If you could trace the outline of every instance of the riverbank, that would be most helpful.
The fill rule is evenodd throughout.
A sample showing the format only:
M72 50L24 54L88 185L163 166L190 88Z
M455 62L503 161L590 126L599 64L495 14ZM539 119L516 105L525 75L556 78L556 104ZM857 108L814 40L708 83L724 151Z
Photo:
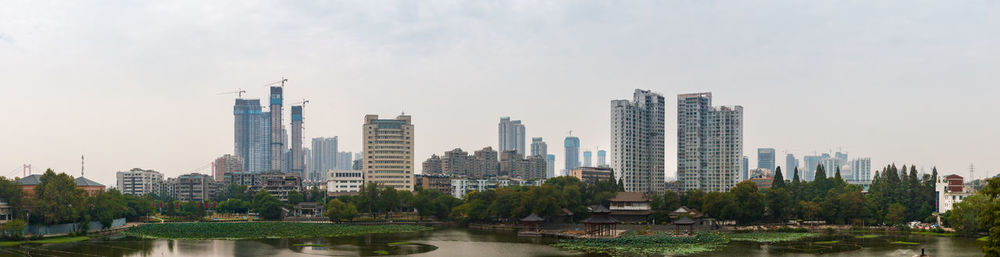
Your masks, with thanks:
M425 231L434 229L428 226L408 225L357 225L322 223L270 222L238 222L212 223L198 222L196 223L170 223L148 224L130 228L121 234L131 236L159 239L189 239L193 240L216 239L226 239L230 240L243 239L288 238L310 238L355 236L379 233L395 233Z

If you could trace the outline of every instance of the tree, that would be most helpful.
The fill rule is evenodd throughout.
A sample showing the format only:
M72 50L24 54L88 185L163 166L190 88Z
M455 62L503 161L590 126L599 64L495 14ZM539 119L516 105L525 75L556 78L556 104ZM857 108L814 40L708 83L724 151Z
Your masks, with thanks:
M766 190L764 194L765 196L768 216L775 221L782 221L788 219L792 214L794 199L790 192L785 188L771 188Z
M8 179L5 177L0 177L0 198L6 199L9 207L10 207L10 215L13 215L13 218L23 218L23 192L20 185L16 181L12 179Z
M679 196L676 192L670 191L668 191L664 193L663 200L663 206L664 210L671 211L675 210L681 206L681 201Z
M201 202L188 201L181 204L181 209L183 216L189 219L194 220L199 220L207 214Z
M823 211L820 205L816 203L805 201L799 201L799 208L800 218L807 220L815 220L820 216L818 215Z
M18 219L14 219L0 225L0 229L3 233L4 238L17 240L23 237L22 233L26 226L27 225L25 221Z
M253 206L255 211L259 214L261 218L268 220L279 220L282 216L282 207L283 205L280 200L263 190L258 192L254 195L254 199Z
M781 167L780 166L775 168L775 174L772 179L772 188L781 188L785 186L785 182L781 171Z
M338 199L331 199L326 205L325 215L333 222L339 222L342 220L350 220L357 216L358 212L356 207L352 204L343 202Z
M76 188L76 182L72 177L64 173L57 174L49 168L40 178L40 183L35 187L36 197L36 207L31 217L39 217L46 224L58 224L68 222L74 222L81 219L86 206L86 194L83 190Z
M219 203L217 208L219 212L226 213L246 213L251 207L251 203L235 198L230 199L226 200Z
M975 194L956 204L953 209L946 214L949 226L955 228L956 232L962 235L971 237L986 231L979 225L979 218L981 211L987 208L989 198L983 194Z
M304 196L301 192L293 190L289 191L287 195L288 201L289 206L294 206L304 201Z
M980 214L979 225L988 229L988 235L986 243L981 246L986 256L995 257L1000 256L1000 178L992 178L986 181L988 184L979 192L987 198L987 204Z
M127 213L125 215L126 218L130 218L146 216L153 212L155 208L151 205L153 204L152 196L147 195L142 197L131 195L123 195L125 201L128 209Z
M799 177L799 172L798 167L794 167L794 172L792 182L798 184L796 183L800 183L801 181Z
M764 213L765 207L765 203L763 195L758 190L756 183L749 181L744 181L739 183L734 187L730 189L730 194L733 194L734 205L736 205L735 213L733 213L737 222L741 224L748 224L754 221L759 221Z
M885 219L885 223L888 225L902 225L904 222L906 208L902 204L894 203L889 206Z
M100 193L94 197L89 198L89 204L87 204L93 208L90 211L93 218L100 222L103 228L111 228L114 219L124 217L129 210L125 197L116 189L112 189Z

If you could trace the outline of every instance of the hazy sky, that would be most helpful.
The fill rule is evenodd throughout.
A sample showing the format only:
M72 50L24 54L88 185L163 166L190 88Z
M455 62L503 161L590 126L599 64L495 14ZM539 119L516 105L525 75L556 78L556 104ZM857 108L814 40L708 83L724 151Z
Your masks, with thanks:
M158 170L170 176L197 171L207 173L206 164L233 150L233 95L216 95L243 87L247 97L266 98L267 83L287 76L286 103L309 99L305 112L305 137L340 136L340 149L358 151L364 114L393 117L403 111L414 116L417 162L459 146L468 152L496 144L499 116L523 120L529 137L543 137L557 157L556 169L563 169L563 139L569 130L581 138L583 149L606 149L609 143L609 100L631 99L634 88L652 89L667 98L667 177L674 176L676 165L676 94L712 91L716 105L741 105L745 107L744 150L756 167L756 147L775 147L782 167L785 153L806 154L842 149L854 156L871 156L873 169L889 163L912 164L967 176L970 163L975 163L978 177L999 172L1000 110L994 103L1000 94L1000 1L488 1L232 1L51 1L0 2L0 108L4 117L0 132L0 176L21 176L21 164L31 163L38 173L47 167L79 176L81 153L87 156L87 177L113 187L115 172L135 167Z

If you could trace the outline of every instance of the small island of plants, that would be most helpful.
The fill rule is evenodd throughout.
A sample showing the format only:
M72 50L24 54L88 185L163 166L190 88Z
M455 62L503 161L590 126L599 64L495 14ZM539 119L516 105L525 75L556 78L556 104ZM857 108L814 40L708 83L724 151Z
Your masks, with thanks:
M266 222L211 223L206 221L196 223L168 223L150 224L131 228L122 233L126 235L146 238L169 239L251 239L274 238L305 238L328 237L355 236L367 234L412 232L432 230L432 227L413 225L356 225L321 223Z

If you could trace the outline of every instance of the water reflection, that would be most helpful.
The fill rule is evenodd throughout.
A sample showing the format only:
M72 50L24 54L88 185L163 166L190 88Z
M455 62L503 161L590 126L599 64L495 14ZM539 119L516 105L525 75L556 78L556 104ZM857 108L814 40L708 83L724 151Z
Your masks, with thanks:
M569 252L548 245L555 240L539 238L518 238L514 233L478 231L463 229L444 229L444 230L391 234L378 234L355 237L296 239L232 240L149 240L122 236L74 243L41 246L35 245L26 245L13 248L0 248L0 256L52 255L59 256L73 255L86 256L323 256L369 256L392 255L433 256L600 256ZM908 257L919 254L921 247L933 256L946 256L969 257L982 255L973 239L913 236L882 236L875 238L856 238L852 236L824 236L800 242L766 244L746 242L734 242L718 251L695 256L774 256L793 257L816 256L885 256ZM895 241L920 243L918 245L903 245L890 243Z

